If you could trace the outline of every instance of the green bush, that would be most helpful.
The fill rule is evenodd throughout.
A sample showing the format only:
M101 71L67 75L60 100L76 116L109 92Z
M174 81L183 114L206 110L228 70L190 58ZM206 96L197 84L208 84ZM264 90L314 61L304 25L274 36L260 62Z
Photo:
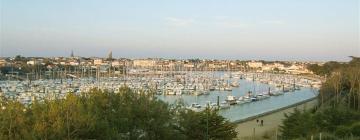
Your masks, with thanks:
M360 65L360 58L353 57L353 60L348 63L344 63L330 62L326 63L322 66L316 65L310 65L309 68L319 75L327 75L327 79L325 83L323 83L319 93L320 93L318 97L320 104L315 110L302 112L297 110L290 114L286 114L281 127L282 138L287 139L298 139L304 138L309 139L311 135L323 133L323 139L358 139L360 132Z
M350 129L351 129L351 131L352 135L360 137L360 122L357 122L353 124Z
M195 112L182 108L173 108L168 104L152 96L152 94L138 93L132 91L128 88L122 88L120 93L117 94L99 90L93 90L88 93L83 93L79 96L69 93L65 99L38 101L27 107L16 101L0 101L1 108L0 111L0 139L69 139L131 139L148 140L169 139L173 140L196 139L204 139L207 137L210 139L232 139L236 137L235 126L215 111L208 110L201 112Z
M335 132L336 135L341 137L345 137L350 135L351 133L351 128L350 127L341 125L342 126L338 126Z

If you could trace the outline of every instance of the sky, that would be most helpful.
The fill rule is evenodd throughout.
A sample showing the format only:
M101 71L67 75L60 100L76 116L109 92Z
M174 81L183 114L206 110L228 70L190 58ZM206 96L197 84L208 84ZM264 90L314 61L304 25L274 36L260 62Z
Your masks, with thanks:
M359 17L359 10L360 4L358 0L126 0L0 0L0 56L43 56L47 57L58 56L69 56L72 50L76 56L89 56L106 57L111 50L114 57L139 58L165 58L186 59L190 58L211 59L234 59L247 60L251 59L276 60L327 61L333 60L342 61L349 60L348 56L360 56Z

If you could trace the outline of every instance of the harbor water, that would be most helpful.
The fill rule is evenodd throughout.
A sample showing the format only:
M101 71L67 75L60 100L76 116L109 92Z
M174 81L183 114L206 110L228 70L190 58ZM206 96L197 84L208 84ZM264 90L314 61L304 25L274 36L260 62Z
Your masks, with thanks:
M238 105L233 105L228 109L222 109L219 113L224 117L232 121L236 121L244 119L281 108L289 106L312 98L316 97L317 93L317 90L309 87L303 87L299 90L292 91L278 96L272 96L269 98L264 100ZM197 103L204 106L209 102L216 103L219 95L220 102L225 100L228 95L230 95L238 97L246 95L250 91L257 93L263 93L268 91L269 89L273 90L276 88L272 85L246 80L239 80L240 86L235 88L231 91L211 91L209 95L202 95L200 96L190 95L172 96L160 95L156 97L161 100L165 101L171 104L181 101L187 105L189 105L193 103Z
M35 99L40 100L47 99L51 100L65 98L68 93L74 93L79 94L83 92L89 92L91 89L96 88L116 93L119 93L120 88L126 86L138 93L142 91L150 91L155 88L157 92L156 97L170 104L177 104L177 102L181 102L188 106L192 105L191 109L198 111L209 105L217 107L218 98L221 104L219 113L223 116L231 121L237 121L282 108L310 99L316 97L318 86L321 82L317 80L308 79L300 76L262 73L216 72L182 72L178 73L163 74L158 77L143 77L140 75L134 75L121 78L115 77L101 78L97 79L93 78L52 79L29 81L0 81L0 96L10 99L16 100L24 104L31 104ZM249 99L250 96L252 100L242 100L245 96Z

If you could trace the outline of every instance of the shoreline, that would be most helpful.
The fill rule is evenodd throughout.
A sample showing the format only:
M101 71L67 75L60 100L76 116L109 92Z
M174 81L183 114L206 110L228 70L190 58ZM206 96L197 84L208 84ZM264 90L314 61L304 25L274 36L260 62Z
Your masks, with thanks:
M266 112L255 116L249 117L245 119L239 120L235 122L237 135L237 139L245 140L270 139L275 139L277 135L281 134L280 133L279 130L279 126L281 126L282 122L285 118L284 114L287 113L291 113L293 112L295 108L302 109L310 109L316 106L318 102L317 103L316 97L314 97L285 107ZM264 125L262 126L255 120L262 120L264 121Z
M273 114L274 113L279 112L283 110L304 104L308 102L310 102L314 100L316 100L317 96L315 96L315 97L301 101L302 102L298 102L294 104L293 104L283 107L269 111L262 113L261 113L257 115L242 119L234 121L233 122L233 123L238 124L239 124L249 121L253 120L257 118Z

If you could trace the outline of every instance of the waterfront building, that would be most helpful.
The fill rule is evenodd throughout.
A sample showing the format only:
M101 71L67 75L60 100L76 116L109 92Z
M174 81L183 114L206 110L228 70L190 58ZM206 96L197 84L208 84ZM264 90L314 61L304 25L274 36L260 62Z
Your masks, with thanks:
M101 59L95 59L93 64L96 65L103 65L103 60Z
M252 61L250 62L248 62L247 65L251 68L260 68L264 65L263 64L262 62Z
M7 65L7 61L4 59L0 59L0 66L6 66Z
M29 60L31 61L27 61L27 65L36 65L42 63L40 61L36 60Z
M144 68L148 68L156 66L157 61L153 59L136 59L134 60L133 61L133 66L136 67Z
M267 64L262 66L262 70L265 71L272 71L276 68L279 70L285 70L285 66L283 64L277 63L270 63L272 64Z
M75 61L71 61L70 60L69 65L74 66L78 66L79 64L79 62Z

